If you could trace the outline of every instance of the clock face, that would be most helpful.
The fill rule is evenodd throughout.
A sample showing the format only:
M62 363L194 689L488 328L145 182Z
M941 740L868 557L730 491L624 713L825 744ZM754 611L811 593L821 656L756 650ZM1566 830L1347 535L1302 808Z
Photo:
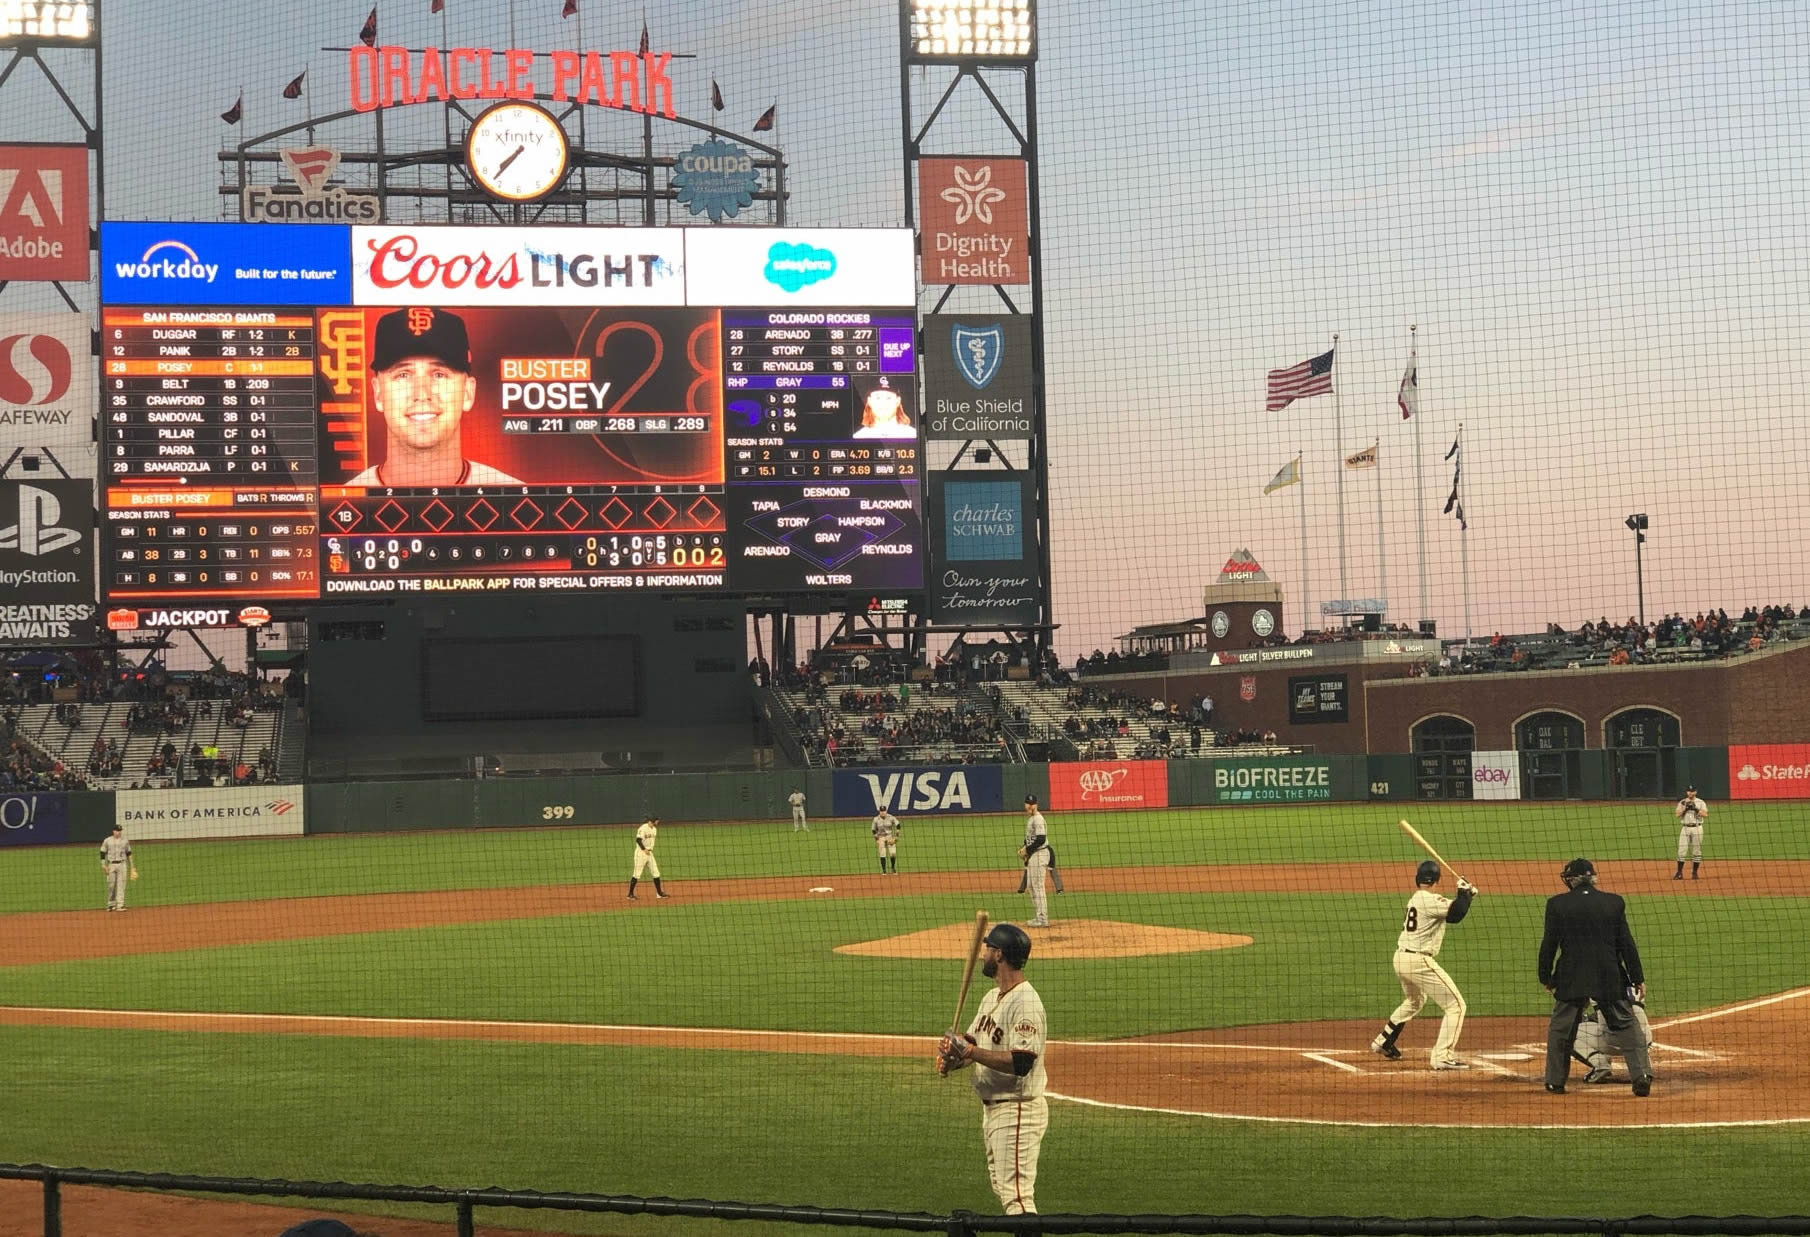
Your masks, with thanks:
M1266 609L1258 609L1252 616L1252 627L1255 634L1261 637L1268 637L1275 630L1275 620L1271 612Z
M518 202L541 198L559 186L568 169L569 153L566 135L557 120L542 108L523 102L504 102L484 111L473 123L466 140L467 167L476 184L499 199Z
M1217 638L1223 639L1228 635L1230 627L1229 615L1224 610L1214 611L1211 620L1211 632Z

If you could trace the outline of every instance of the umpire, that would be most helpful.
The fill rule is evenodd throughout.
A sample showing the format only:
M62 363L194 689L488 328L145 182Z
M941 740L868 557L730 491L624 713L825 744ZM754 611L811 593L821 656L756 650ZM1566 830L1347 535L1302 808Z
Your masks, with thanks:
M1599 1009L1611 1044L1627 1058L1634 1096L1649 1096L1653 1079L1648 1046L1633 1013L1632 1002L1644 999L1644 972L1620 896L1597 889L1594 864L1582 857L1567 862L1560 875L1569 892L1548 899L1538 959L1539 981L1556 997L1547 1035L1545 1087L1549 1093L1564 1094L1574 1041L1587 1005L1593 1000Z

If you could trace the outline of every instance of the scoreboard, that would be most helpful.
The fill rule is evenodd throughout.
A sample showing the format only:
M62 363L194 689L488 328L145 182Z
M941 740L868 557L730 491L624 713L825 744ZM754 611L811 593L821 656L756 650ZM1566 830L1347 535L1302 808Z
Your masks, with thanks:
M220 224L104 224L102 232L102 588L107 603L154 604L329 600L480 591L913 592L924 585L922 438L916 423L915 273L909 232L853 230L352 227Z

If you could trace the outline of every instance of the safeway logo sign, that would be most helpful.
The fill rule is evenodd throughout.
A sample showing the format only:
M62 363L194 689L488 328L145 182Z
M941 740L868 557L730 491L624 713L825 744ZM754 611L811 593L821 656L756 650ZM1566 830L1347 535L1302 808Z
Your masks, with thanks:
M87 281L90 277L88 153L86 146L42 144L0 144L0 283L15 281Z
M1789 744L1785 745L1740 745L1729 748L1730 796L1734 799L1785 799L1810 798L1810 744Z

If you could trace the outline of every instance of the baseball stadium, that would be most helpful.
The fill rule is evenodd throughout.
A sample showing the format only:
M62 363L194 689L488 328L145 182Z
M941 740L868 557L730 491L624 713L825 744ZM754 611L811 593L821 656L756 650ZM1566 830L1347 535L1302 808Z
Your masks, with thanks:
M1793 353L1810 298L1798 209L1810 145L1810 21L1773 3L1435 7L999 0L296 0L0 0L0 1237L796 1236L831 1229L953 1233L1805 1234L1810 1091L1810 453Z

